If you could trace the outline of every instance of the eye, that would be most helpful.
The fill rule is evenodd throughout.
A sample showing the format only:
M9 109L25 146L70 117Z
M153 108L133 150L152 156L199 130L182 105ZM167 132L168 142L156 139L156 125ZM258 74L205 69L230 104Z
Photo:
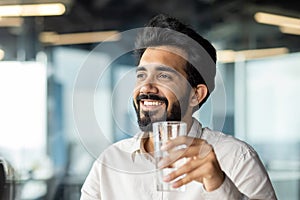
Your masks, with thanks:
M172 78L169 74L163 73L161 74L159 74L158 78L160 79L167 80L171 80Z
M137 73L136 76L137 79L142 80L146 78L146 74L144 73Z

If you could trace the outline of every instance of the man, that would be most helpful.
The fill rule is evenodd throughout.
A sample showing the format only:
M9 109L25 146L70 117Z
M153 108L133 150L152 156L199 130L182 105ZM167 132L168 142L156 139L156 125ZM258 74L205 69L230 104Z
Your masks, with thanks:
M118 142L107 149L94 164L82 188L81 200L92 199L110 200L115 199L168 199L172 200L181 199L214 199L218 200L257 199L276 199L275 193L268 176L256 152L247 144L225 134L202 127L200 123L192 117L193 113L200 108L214 89L214 79L216 71L216 53L214 47L207 41L190 28L173 18L162 15L158 15L152 19L144 30L138 34L136 44L137 54L139 61L136 71L136 86L133 93L134 105L137 115L139 126L142 132L134 137ZM168 157L161 161L161 167L166 167L181 158L187 158L185 165L163 178L167 182L172 182L172 186L176 188L186 185L186 192L164 192L156 191L155 172L153 153L152 123L158 121L173 121L186 121L188 132L187 136L179 137L168 142L164 149L169 150L178 145L186 145L185 149L170 152Z

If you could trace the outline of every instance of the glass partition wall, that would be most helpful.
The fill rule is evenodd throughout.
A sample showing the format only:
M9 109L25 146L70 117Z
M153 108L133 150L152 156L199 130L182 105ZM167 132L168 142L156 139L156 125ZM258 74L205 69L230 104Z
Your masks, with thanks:
M258 152L269 172L279 199L283 199L296 200L300 199L300 136L299 132L300 116L299 118L300 109L299 105L300 99L300 53L294 53L276 57L251 61L236 63L235 68L235 124L236 136L250 143Z

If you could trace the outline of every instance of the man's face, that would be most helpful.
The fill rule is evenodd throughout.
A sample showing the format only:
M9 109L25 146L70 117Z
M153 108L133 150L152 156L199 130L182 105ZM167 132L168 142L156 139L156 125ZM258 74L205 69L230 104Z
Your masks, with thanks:
M189 106L189 98L191 89L186 79L186 71L185 73L186 60L177 54L183 55L183 51L174 47L160 46L162 47L147 48L142 57L136 71L136 85L133 96L134 101L134 105L137 115L139 125L142 131L152 131L152 123L158 121L181 121L186 114Z

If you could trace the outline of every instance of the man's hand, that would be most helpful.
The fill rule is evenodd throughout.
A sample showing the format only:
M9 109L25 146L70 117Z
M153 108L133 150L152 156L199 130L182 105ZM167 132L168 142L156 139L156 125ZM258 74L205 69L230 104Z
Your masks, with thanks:
M164 177L164 181L169 182L174 180L178 177L185 175L184 177L174 182L172 186L175 188L177 188L188 183L192 181L197 181L203 184L206 191L212 191L218 188L223 182L225 177L223 172L220 167L213 149L205 140L189 137L181 136L167 142L162 148L162 150L168 151L169 155L161 160L159 164L160 168L164 168L170 166L178 160L183 158L187 158L185 164L183 165L177 170ZM187 147L179 149L175 147L182 146L183 145Z

